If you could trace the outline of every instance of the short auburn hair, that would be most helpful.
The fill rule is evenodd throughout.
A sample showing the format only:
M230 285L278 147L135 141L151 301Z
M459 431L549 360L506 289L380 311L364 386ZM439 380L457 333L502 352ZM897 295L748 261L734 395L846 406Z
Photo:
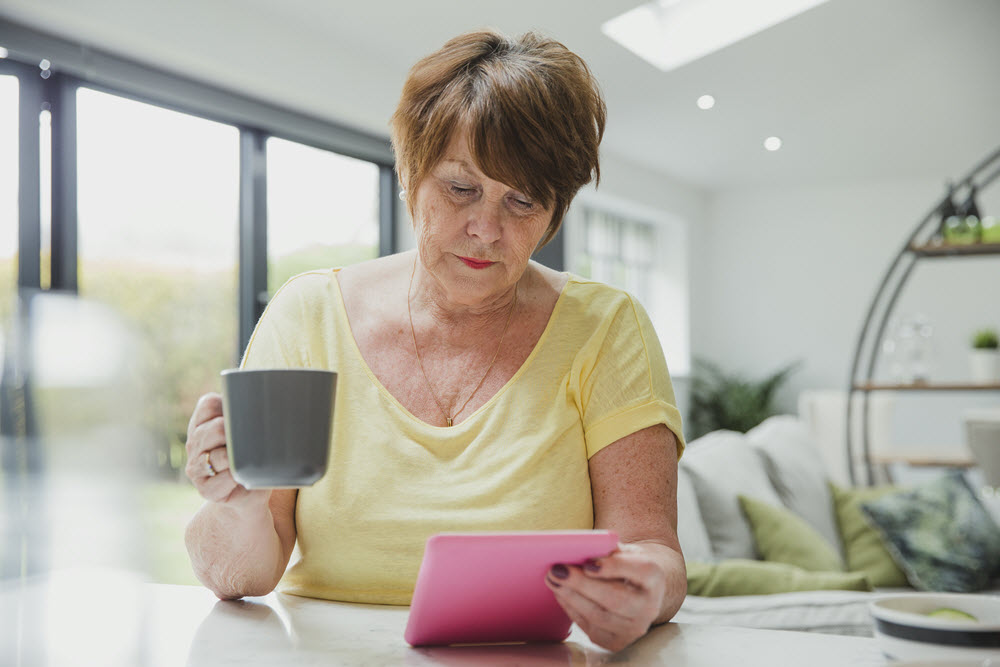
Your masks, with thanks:
M570 202L581 187L594 179L599 182L599 147L605 129L606 106L597 83L585 62L562 44L532 32L512 39L490 29L462 34L413 65L404 84L399 104L391 120L392 144L403 186L412 193L441 158L455 131L465 128L469 131L470 150L478 166L488 178L513 186L546 208L553 204L553 217L539 248L556 235Z

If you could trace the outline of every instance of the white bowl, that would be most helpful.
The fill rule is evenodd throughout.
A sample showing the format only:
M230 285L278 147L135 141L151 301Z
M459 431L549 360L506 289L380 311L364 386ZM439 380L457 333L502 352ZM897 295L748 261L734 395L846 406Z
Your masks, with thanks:
M1000 666L1000 597L990 595L921 593L882 597L869 604L869 610L874 620L875 637L884 653L893 660L949 660L984 661L990 659ZM960 620L927 616L929 612L942 608L952 608L974 616L977 620Z

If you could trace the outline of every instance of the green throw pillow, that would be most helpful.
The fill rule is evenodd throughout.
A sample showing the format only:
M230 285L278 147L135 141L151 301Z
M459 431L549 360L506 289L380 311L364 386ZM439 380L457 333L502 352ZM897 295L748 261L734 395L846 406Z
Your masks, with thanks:
M861 508L883 536L886 545L915 588L930 591L968 592L981 590L989 586L993 575L1000 573L1000 530L983 506L961 472L954 472L908 490L887 494L876 500L862 503Z
M787 592L823 590L840 590L871 591L872 587L864 573L838 572L811 572L788 564L742 559L727 559L716 563L687 562L688 595L712 597L771 594Z
M831 483L831 488L840 532L844 545L848 571L866 573L873 587L908 587L908 580L884 545L879 533L867 520L860 507L861 503L875 500L888 493L895 491L895 487L887 486L867 488L843 489Z
M749 521L758 552L765 561L783 563L796 566L808 571L825 572L844 571L844 564L836 551L818 531L797 515L783 506L776 506L739 494L738 499L745 515Z

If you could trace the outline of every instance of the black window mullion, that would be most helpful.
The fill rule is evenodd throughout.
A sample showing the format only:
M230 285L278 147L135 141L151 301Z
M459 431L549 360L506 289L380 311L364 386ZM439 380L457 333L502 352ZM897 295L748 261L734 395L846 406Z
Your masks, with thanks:
M393 167L385 165L379 165L379 256L386 256L396 252L398 245L396 230L397 208L398 204L396 172Z
M41 218L40 203L40 157L39 118L43 102L43 81L37 73L30 70L19 75L19 178L18 287L40 289Z
M563 225L553 238L543 247L534 253L534 259L544 265L557 271L565 271L565 238L563 230Z
M268 300L267 287L267 215L266 178L266 135L262 131L242 128L240 132L240 152L239 255L238 271L239 281L239 341L238 350L244 350Z
M56 74L46 81L46 90L52 116L52 171L51 288L74 292L78 291L77 149L76 84L74 80Z

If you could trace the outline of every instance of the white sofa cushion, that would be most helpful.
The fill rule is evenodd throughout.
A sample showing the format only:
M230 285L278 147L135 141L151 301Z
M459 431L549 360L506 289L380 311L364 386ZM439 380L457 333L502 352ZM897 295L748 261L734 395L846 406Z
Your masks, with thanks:
M719 597L715 598L688 596L672 621L686 623L707 623L721 625L757 628L804 631L863 636L872 636L872 623L868 608L869 603L878 597L876 593L848 591L810 591L747 596Z
M736 558L758 559L751 530L736 497L741 494L771 504L780 504L781 500L769 479L762 458L742 434L730 431L714 431L690 443L680 463L690 475L715 559Z
M710 540L699 508L696 494L688 472L684 466L679 466L677 484L677 507L678 519L677 534L685 559L691 561L710 562L714 561Z
M843 548L837 527L832 497L824 464L806 426L794 416L781 415L769 418L746 434L747 441L761 454L771 482L784 505L816 529L843 558Z

